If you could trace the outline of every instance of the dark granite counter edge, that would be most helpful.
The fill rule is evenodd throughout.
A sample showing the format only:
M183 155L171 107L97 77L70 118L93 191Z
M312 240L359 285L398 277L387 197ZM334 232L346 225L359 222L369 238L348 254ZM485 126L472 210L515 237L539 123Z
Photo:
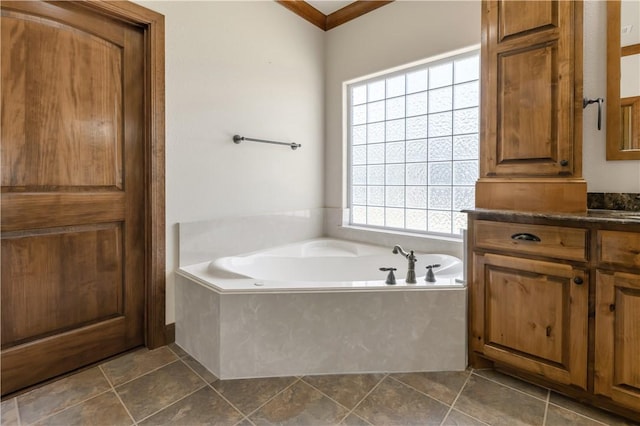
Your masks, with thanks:
M564 220L576 220L584 222L626 224L640 224L640 211L631 211L609 210L592 209L588 210L584 213L569 213L547 212L531 212L507 210L479 209L471 209L462 211L471 214L489 214L495 217L507 219L519 217Z

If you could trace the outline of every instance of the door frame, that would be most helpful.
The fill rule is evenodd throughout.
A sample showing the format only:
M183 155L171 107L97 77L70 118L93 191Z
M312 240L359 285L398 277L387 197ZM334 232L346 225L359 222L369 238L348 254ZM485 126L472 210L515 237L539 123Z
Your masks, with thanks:
M145 57L144 78L144 182L145 272L145 307L144 332L145 346L151 349L170 343L173 339L165 324L166 298L165 294L166 280L165 253L165 65L164 15L128 1L88 0L76 0L75 4L92 10L101 15L141 27L144 33L144 53Z

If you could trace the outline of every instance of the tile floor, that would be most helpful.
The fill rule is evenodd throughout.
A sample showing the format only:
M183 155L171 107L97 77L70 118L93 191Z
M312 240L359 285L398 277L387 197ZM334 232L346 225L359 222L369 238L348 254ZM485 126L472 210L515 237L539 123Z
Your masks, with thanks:
M531 425L629 425L633 423L599 410L582 405L547 390L489 370L472 370L460 372L315 376L220 381L177 346L173 344L151 351L142 349L2 402L1 407L1 425L96 425L101 426L130 425L304 425Z

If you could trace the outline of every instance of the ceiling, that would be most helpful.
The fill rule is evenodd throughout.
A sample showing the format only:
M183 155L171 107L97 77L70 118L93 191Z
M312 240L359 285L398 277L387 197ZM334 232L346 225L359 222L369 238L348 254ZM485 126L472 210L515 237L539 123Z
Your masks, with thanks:
M312 1L308 0L306 2L324 14L329 15L334 12L354 2L352 1L348 1L326 0L316 0Z

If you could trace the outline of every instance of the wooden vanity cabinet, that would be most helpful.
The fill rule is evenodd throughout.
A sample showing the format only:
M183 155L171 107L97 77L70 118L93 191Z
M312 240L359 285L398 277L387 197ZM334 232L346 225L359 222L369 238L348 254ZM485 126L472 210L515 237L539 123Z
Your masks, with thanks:
M621 223L585 219L582 215L547 215L485 210L477 210L469 214L468 230L469 324L469 358L471 366L480 368L492 366L513 375L640 421L640 223Z
M604 230L598 232L598 266L596 278L595 311L594 392L598 395L603 395L622 405L640 411L640 233L611 231Z
M470 314L472 327L470 331L472 350L494 361L561 383L587 389L587 365L588 289L589 273L585 270L587 231L582 229L568 229L551 226L483 221L474 222L471 230L476 250L473 255L473 283ZM579 263L571 263L571 259L578 259Z

